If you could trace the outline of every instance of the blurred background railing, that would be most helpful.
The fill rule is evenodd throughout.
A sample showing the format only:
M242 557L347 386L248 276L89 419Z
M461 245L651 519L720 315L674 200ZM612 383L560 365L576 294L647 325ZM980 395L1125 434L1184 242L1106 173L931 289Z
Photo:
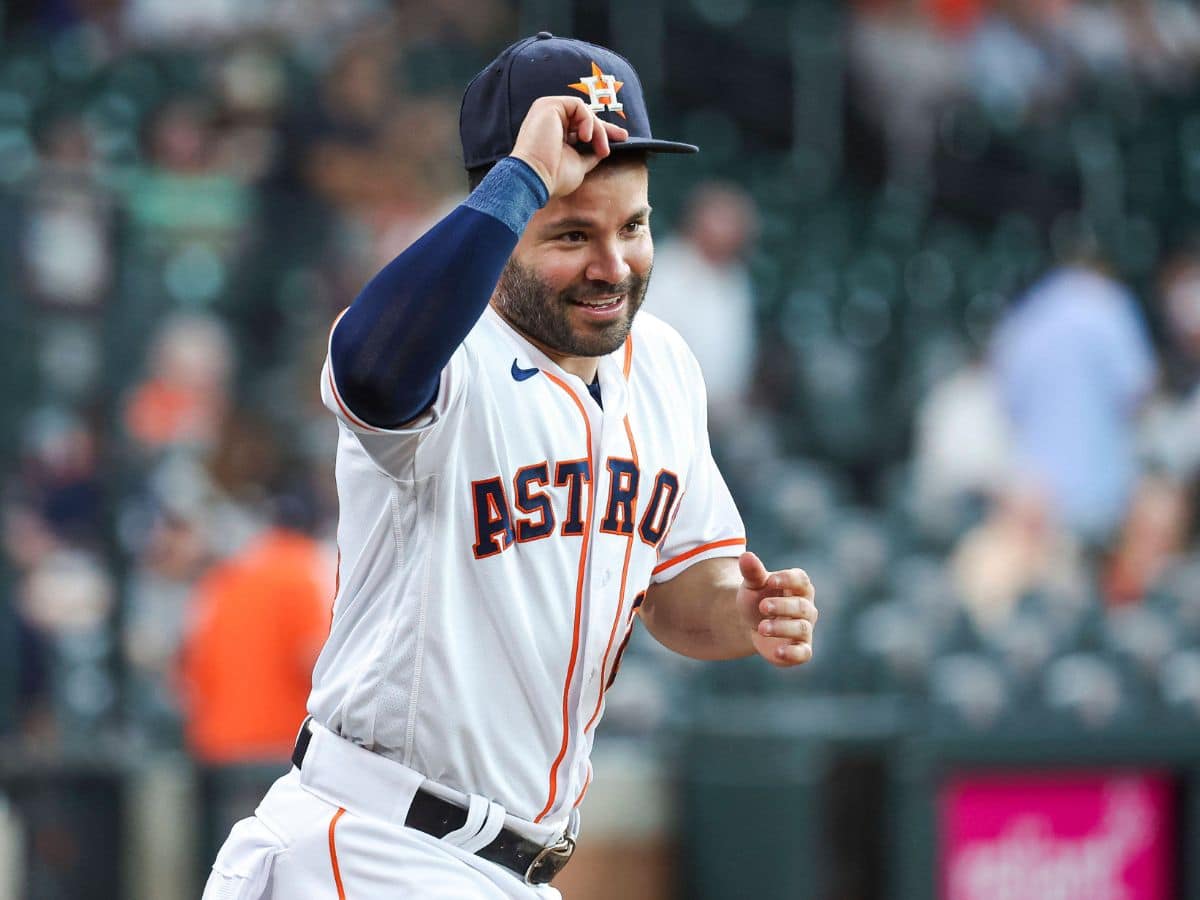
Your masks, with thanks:
M565 897L798 898L1200 897L1200 560L1194 499L1200 455L1200 13L1185 0L665 0L590 2L64 0L5 4L0 47L0 323L7 358L0 407L3 549L0 570L0 898L191 898L221 836L283 769L333 595L333 424L315 389L329 325L366 279L465 193L456 134L458 98L472 74L515 37L541 29L588 38L628 54L643 76L656 132L702 145L700 157L652 163L656 271L647 306L683 331L706 369L714 446L767 565L803 565L813 576L822 613L814 663L785 674L754 661L693 666L636 632L608 702L579 857L561 879ZM1056 832L1063 807L1083 818Z

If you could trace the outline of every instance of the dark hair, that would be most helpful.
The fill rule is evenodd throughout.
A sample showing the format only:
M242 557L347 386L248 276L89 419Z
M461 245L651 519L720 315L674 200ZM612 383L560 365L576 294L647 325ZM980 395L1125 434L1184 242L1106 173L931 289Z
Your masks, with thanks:
M599 164L604 165L615 160L623 162L637 160L648 166L652 154L647 150L630 150L611 155ZM487 163L467 170L469 190L474 191L497 163Z

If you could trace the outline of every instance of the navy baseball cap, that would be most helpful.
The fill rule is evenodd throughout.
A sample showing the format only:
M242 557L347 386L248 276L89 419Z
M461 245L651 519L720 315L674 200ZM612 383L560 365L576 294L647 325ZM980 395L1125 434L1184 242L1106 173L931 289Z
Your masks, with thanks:
M610 144L613 151L643 150L670 153L696 153L698 146L653 138L640 82L630 62L609 49L579 40L559 37L544 31L509 46L468 84L460 109L460 131L465 167L469 169L493 163L509 155L524 118L535 99L545 96L579 96L601 119L621 126L629 131L628 139Z

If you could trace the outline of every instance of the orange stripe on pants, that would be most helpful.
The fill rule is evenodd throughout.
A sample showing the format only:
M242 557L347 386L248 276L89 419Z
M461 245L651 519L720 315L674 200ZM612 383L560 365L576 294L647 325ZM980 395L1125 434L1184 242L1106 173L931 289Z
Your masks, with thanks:
M339 820L346 812L345 808L339 808L332 818L329 827L328 834L329 852L338 900L347 900L343 885L337 855L335 837L335 831Z

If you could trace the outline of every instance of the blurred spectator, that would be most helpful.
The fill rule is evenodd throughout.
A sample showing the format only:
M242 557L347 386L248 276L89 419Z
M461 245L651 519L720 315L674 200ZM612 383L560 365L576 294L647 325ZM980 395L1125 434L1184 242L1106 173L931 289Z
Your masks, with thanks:
M153 746L177 746L182 739L176 668L188 616L188 606L197 581L215 559L237 555L263 530L262 509L265 487L278 475L278 447L268 432L243 414L225 415L212 445L200 447L169 453L150 469L144 485L146 493L126 503L123 534L132 557L123 627L123 643L129 664L127 707L132 712L133 730Z
M377 177L387 177L385 162L376 155L375 148L393 101L391 74L397 47L376 34L357 37L345 45L323 76L315 104L302 110L297 121L290 124L293 137L302 139L304 177L314 192L339 208L372 203L372 187L383 187L373 183Z
M1158 295L1166 340L1162 356L1167 388L1177 394L1186 394L1200 384L1200 246L1190 245L1168 257L1161 267L1158 282Z
M123 26L129 37L137 43L152 44L190 44L227 38L265 23L266 14L273 3L246 3L235 0L191 0L183 10L169 0L127 0L123 5Z
M1032 592L1078 594L1084 586L1083 562L1077 542L1057 525L1045 497L1037 486L1025 483L1012 483L998 494L986 519L963 536L950 561L951 574L966 609L980 630L994 633L1003 629L1014 613L1020 600Z
M10 670L15 680L15 695L20 720L15 724L24 732L45 732L52 728L49 681L50 650L38 629L34 628L19 609L11 609L14 636L10 648L16 652ZM19 594L28 574L56 549L57 541L42 519L26 506L8 502L4 509L3 535L5 552L11 567L13 593Z
M125 5L124 15L127 32L137 40L153 43L209 40L224 35L232 34L251 23L251 16L258 4L239 3L234 0L192 0L181 10L177 4L160 0L129 0Z
M21 487L15 500L29 510L49 533L53 544L70 542L95 548L101 544L105 522L103 516L103 493L97 455L96 436L91 428L77 416L61 410L46 408L27 421L28 437L21 469ZM16 559L25 554L18 550Z
M175 677L180 645L183 639L189 598L202 570L211 563L209 546L202 517L164 510L157 517L128 582L127 601L123 623L122 645L129 668L127 705L133 727L152 746L176 747L182 745L182 724Z
M996 120L1010 126L1055 109L1069 96L1073 77L1072 58L1060 28L1070 0L997 0L973 36L970 48L970 60L975 94Z
M1141 313L1133 296L1092 256L1081 253L1075 261L1050 271L1013 304L997 328L992 347L992 365L1013 432L1018 472L1045 488L1053 516L1086 541L1104 545L1124 520L1136 477L1135 438L1138 411L1153 386L1156 364Z
M197 584L191 603L190 622L180 660L188 745L199 760L209 764L286 760L305 712L313 666L329 628L333 583L324 547L298 531L278 526L266 532L242 552L212 568Z
M88 551L64 548L53 552L38 563L19 587L18 614L43 642L48 652L49 685L54 718L37 720L37 726L27 717L25 727L40 736L82 747L94 741L109 722L117 700L117 689L110 672L112 645L110 627L115 597L114 579L103 559ZM36 717L40 707L34 706L32 711Z
M208 253L233 252L237 235L250 218L253 197L235 175L234 160L220 154L215 109L205 100L180 97L169 100L150 118L145 140L149 166L132 171L122 183L138 246L167 252L191 248ZM180 299L212 299L207 296L184 295Z
M1200 49L1200 21L1191 5L1170 0L998 0L975 32L970 51L975 93L1000 124L1011 125L1061 108L1088 75L1145 79L1169 87L1187 83L1195 69Z
M378 232L386 231L398 219L406 222L408 237L397 246L405 246L449 196L463 190L463 178L459 167L443 150L457 138L457 102L433 95L417 96L405 94L400 72L402 59L401 44L394 28L380 27L349 40L323 77L316 107L306 109L288 125L293 135L304 138L300 168L310 189L344 214L367 224ZM393 245L387 258L392 258L397 250Z
M1007 483L1012 467L1011 438L993 375L982 358L977 358L932 387L916 412L916 435L913 461L917 505L922 515L939 519L946 515L954 516L954 510L965 501L995 494Z
M47 740L85 740L94 735L115 702L115 687L105 669L112 659L109 635L115 590L112 569L97 553L104 545L107 521L95 432L80 418L62 410L46 408L26 419L27 440L16 481L5 496L3 541L14 579L15 661L21 724L24 734Z
M145 380L136 387L124 413L127 432L146 450L155 451L174 446L209 447L216 443L229 402L229 385L233 364L231 343L223 327L216 319L191 315L181 315L168 319L160 329L150 353L149 371Z
M848 45L852 100L886 147L888 177L901 181L922 181L927 177L938 125L948 103L963 94L965 60L960 42L954 40L963 24L974 20L975 10L943 10L947 28L937 29L928 15L928 4L914 0L890 0L859 5L859 13L849 22Z
M1129 515L1104 574L1104 591L1109 604L1119 605L1139 602L1145 598L1147 592L1179 557L1186 548L1186 540L1192 511L1190 498L1180 483L1156 476L1143 479L1135 493Z
M689 196L678 236L663 241L656 251L646 308L676 328L696 355L703 373L708 394L710 425L716 440L742 422L752 404L757 342L754 289L743 260L757 236L758 215L752 199L740 189L725 183L710 182L701 185Z
M301 722L305 717L313 667L328 634L337 572L325 547L307 535L313 524L310 508L294 496L280 497L275 500L274 525L202 575L190 595L177 672L186 746L200 767L200 860L205 867L213 857L220 838L234 822L250 814L262 793L263 782L273 780L287 763Z
M123 0L122 22L126 35L136 43L150 45L179 45L194 47L199 42L214 44L249 33L265 33L289 37L294 41L331 41L376 15L387 5L376 0L260 0L251 4L234 0L192 0L182 12L172 0Z
M89 310L103 303L113 276L113 199L101 183L91 139L79 118L63 116L52 121L43 139L37 176L29 188L25 221L21 242L24 280L28 290L44 304L72 310Z
M946 35L959 36L968 33L977 23L984 11L990 4L990 0L905 0L858 0L853 5L857 15L868 17L900 17L922 22L925 27L935 28Z
M1140 78L1164 88L1179 88L1190 82L1200 59L1200 21L1192 4L1170 0L1093 0L1073 3L1064 23L1064 32L1081 64L1097 74Z
M1167 258L1160 268L1158 283L1158 313L1165 334L1160 356L1162 381L1141 423L1141 451L1147 467L1182 482L1192 482L1200 472L1200 252L1190 244Z
M103 506L92 433L77 420L67 416L46 414L38 421L20 482L4 506L4 547L14 575L13 608L16 618L16 666L21 724L25 736L48 741L82 743L96 737L116 703L116 687L108 671L112 648L109 636L115 597L114 573L96 551L103 544Z
M287 98L286 62L281 52L262 41L247 40L229 53L222 62L216 79L223 119L221 127L215 138L214 155L217 167L243 183L258 182L273 169L282 150L277 125Z

